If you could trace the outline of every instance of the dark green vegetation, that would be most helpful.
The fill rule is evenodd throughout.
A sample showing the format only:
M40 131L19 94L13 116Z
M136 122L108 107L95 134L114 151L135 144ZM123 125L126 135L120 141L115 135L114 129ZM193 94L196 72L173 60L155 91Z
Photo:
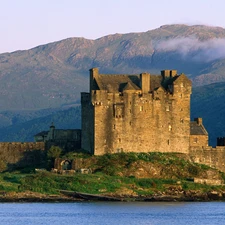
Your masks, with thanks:
M59 190L64 190L96 194L103 194L115 196L149 196L153 194L171 194L173 190L187 191L194 190L204 193L214 190L219 191L225 191L225 186L213 186L197 184L191 181L193 177L206 176L208 172L221 179L225 179L225 175L204 165L193 164L185 159L180 155L173 154L153 153L130 153L128 154L122 153L110 155L108 154L101 156L91 156L87 155L71 153L63 157L75 158L74 157L82 158L85 162L92 170L94 174L83 174L77 173L69 175L62 175L51 173L47 171L34 172L34 168L28 168L25 170L17 170L10 173L6 172L0 174L0 191L13 192L23 192L30 191L45 194L59 194ZM149 170L148 174L143 172ZM144 173L135 173L141 171Z
M55 124L57 129L73 129L80 128L81 126L81 114L80 107L78 106L76 107L70 108L66 110L60 110L53 112L49 113L49 115L45 116L41 116L41 114L39 115L40 117L33 119L24 122L19 119L17 123L9 126L0 128L0 142L13 142L11 141L17 142L34 141L34 135L40 132L45 130L48 131L52 121ZM17 115L17 117L20 118L20 115Z
M224 81L225 56L224 51L225 30L223 28L202 26L168 25L148 32L110 35L94 40L89 40L82 38L72 38L44 45L25 51L0 54L0 92L1 96L0 125L0 141L32 141L35 133L48 129L48 124L54 121L57 128L80 128L80 118L78 113L73 117L69 108L80 104L80 92L88 90L89 68L94 67L100 67L100 73L139 73L147 71L153 74L165 69L177 69L179 73L184 72L193 80L193 86L211 84L211 86L199 87L194 89L193 94L192 113L193 117L203 117L206 125L213 140L218 136L225 135L222 129L224 112L223 101L225 94ZM220 96L215 98L219 90Z

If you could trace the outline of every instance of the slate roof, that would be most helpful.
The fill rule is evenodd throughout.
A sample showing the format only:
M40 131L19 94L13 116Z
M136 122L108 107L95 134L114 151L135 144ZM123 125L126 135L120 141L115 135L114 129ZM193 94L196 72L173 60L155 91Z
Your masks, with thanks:
M130 83L129 88L131 88L135 90L140 90L139 83L139 76L137 75L105 75L99 74L98 77L95 78L97 84L100 90L106 90L110 92L115 92L122 91L125 86Z
M95 79L94 89L98 90L98 89L102 90L106 90L110 92L120 92L124 90L141 90L140 83L140 75L116 75L118 74L113 75L109 75L99 74ZM161 75L151 75L150 80L150 86L151 90L149 91L153 91L156 88L160 87L162 78Z
M198 121L191 121L190 124L190 134L193 135L208 135L207 131L206 130L202 124L199 125L197 122Z
M44 131L40 132L33 136L47 136L49 131Z
M152 91L161 86L162 78L162 76L160 75L151 75L150 80L150 91Z

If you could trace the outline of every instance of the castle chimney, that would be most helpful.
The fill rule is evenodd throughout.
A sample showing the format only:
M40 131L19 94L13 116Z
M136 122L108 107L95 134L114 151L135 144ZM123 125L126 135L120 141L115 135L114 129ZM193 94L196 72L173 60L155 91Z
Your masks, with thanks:
M162 69L161 74L163 78L164 79L170 77L170 70L163 70Z
M177 70L170 70L170 77L173 77L177 75Z
M161 74L164 80L166 78L171 78L177 75L177 70L163 70L162 69Z
M194 121L196 121L198 125L202 125L202 118L194 118Z
M148 93L150 90L150 74L148 73L143 73L141 74L140 75L140 84L142 91L142 93Z
M53 121L50 127L49 134L49 138L50 140L54 140L54 135L55 127Z
M90 69L90 88L89 86L90 90L90 94L93 89L93 84L94 78L96 78L97 77L99 73L98 68L94 68Z

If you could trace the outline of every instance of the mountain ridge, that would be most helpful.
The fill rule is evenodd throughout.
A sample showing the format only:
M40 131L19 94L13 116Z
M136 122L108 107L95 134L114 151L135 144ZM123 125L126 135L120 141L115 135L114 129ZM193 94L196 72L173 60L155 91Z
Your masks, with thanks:
M0 93L2 97L0 101L2 107L0 111L7 110L31 110L59 107L64 104L79 101L81 91L87 91L88 87L88 70L93 67L99 67L101 73L140 73L146 71L153 73L158 73L163 69L175 69L188 75L192 80L194 85L200 85L209 84L215 82L225 81L225 76L223 71L225 68L225 48L219 49L225 42L225 29L216 27L198 26L176 25L166 25L159 28L145 32L109 35L93 40L82 38L70 38L40 46L27 50L13 52L0 54Z
M193 102L193 106L192 115L204 118L207 129L213 134L213 140L215 140L215 135L224 135L221 124L223 121L222 113L224 112L221 102L224 98L225 80L225 29L220 27L212 27L201 25L197 25L191 26L179 24L165 25L158 28L144 32L139 32L123 34L113 34L98 38L94 40L81 37L68 38L63 40L38 46L28 50L21 50L10 53L6 53L0 54L0 124L2 140L10 140L10 132L14 136L15 131L20 133L19 128L15 127L34 119L41 118L45 116L51 120L48 116L61 111L70 106L75 106L80 104L80 92L88 91L89 79L89 69L93 67L99 67L101 73L139 74L143 72L149 72L152 74L159 74L161 70L168 69L173 69L178 70L178 73L185 73L192 81L194 87L192 96ZM25 136L27 135L27 131L23 131L26 135L21 133L16 140L27 140ZM217 96L218 90L222 95L216 100L213 95L209 95L210 92ZM7 127L7 138L5 138L5 130ZM210 118L216 121L209 121ZM217 120L219 115L220 121ZM34 126L38 129L37 125Z

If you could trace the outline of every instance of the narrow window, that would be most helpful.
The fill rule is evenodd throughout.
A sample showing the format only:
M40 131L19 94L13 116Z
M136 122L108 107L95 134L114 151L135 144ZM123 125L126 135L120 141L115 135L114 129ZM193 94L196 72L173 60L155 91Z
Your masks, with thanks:
M140 106L140 111L143 111L143 106Z
M169 125L169 131L172 131L172 127L173 126Z

